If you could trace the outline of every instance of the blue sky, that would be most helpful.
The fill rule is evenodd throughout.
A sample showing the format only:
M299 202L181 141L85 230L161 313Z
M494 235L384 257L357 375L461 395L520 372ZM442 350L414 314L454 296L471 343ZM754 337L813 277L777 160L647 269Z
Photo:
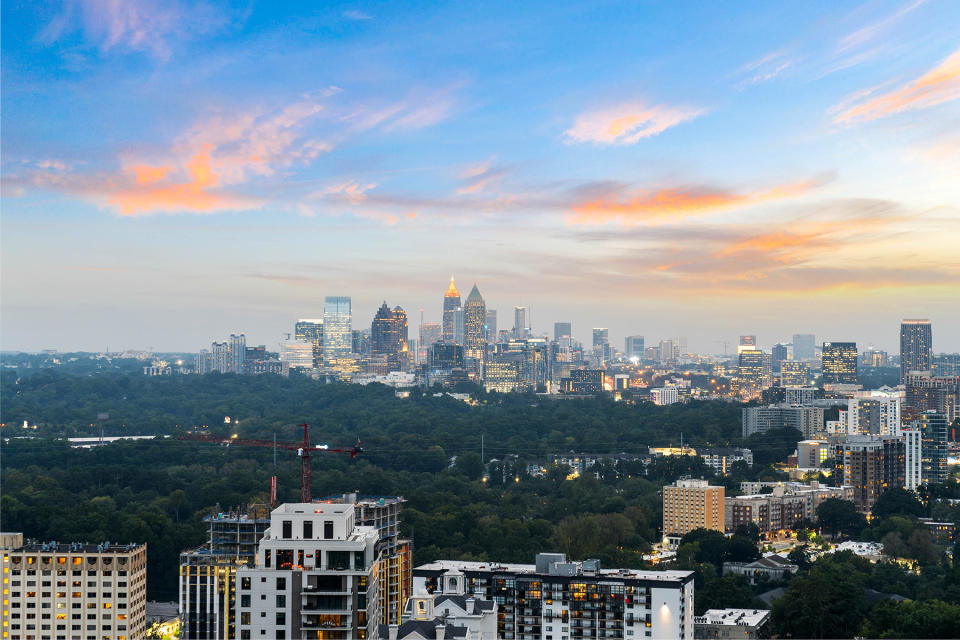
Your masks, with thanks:
M950 1L755 3L614 2L552 3L278 3L98 2L6 3L2 6L2 349L199 348L227 332L244 329L252 341L273 344L297 317L317 316L325 295L352 295L356 326L366 326L382 299L435 322L451 271L464 291L475 281L504 324L515 304L532 307L534 327L547 332L554 321L571 320L578 337L587 341L592 326L609 326L614 340L639 332L652 341L685 334L694 349L716 352L720 340L755 332L766 345L805 331L827 340L853 339L895 350L900 317L931 317L936 351L960 350L960 7Z

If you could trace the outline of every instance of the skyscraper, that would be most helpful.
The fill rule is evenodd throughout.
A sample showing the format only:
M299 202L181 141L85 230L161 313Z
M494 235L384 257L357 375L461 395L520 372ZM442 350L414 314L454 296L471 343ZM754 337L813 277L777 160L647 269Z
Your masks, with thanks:
M464 353L466 358L483 359L485 354L487 341L486 330L486 308L485 303L475 283L469 294L463 307L464 317Z
M757 350L757 340L755 335L741 335L739 339L738 352L739 353L746 350Z
M643 359L645 346L645 341L644 336L639 335L625 337L625 353L628 359L635 357L639 359Z
M799 361L813 360L815 356L815 336L812 334L794 334L793 339L793 359Z
M907 374L912 371L930 371L932 361L932 331L930 321L926 319L904 319L901 324L900 335L901 382L905 381Z
M911 428L919 431L921 435L921 480L923 484L944 483L947 477L948 426L946 415L934 410L922 412L917 419L911 423Z
M486 320L487 342L490 343L495 343L497 340L497 310L487 309L486 314Z
M514 308L514 316L513 337L520 339L526 337L528 328L527 323L527 308L522 306L518 306Z
M371 327L371 355L386 357L388 371L405 371L408 364L408 321L405 311L398 306L390 310L385 301L375 315Z
M824 342L822 349L823 384L856 384L858 367L857 347L855 342Z
M230 360L229 371L236 373L242 373L243 369L243 363L246 358L246 341L245 334L230 334Z
M455 341L456 323L455 313L457 309L461 307L461 300L459 292L455 285L453 276L451 276L450 284L444 296L443 304L442 325L442 340L451 343Z
M787 345L782 343L778 343L773 346L771 356L773 371L780 372L780 363L787 360Z
M349 358L353 348L351 298L342 296L326 296L324 310L324 358L327 364L336 368L336 361Z
M769 356L758 349L744 349L738 353L738 370L737 377L740 395L745 398L757 397L764 388L770 386L771 380L771 372Z
M313 347L313 367L317 368L322 366L323 354L323 319L298 319L295 325L295 336L296 340L310 343Z
M593 328L593 355L599 366L611 358L611 351L609 343L609 328Z
M559 341L563 337L572 337L572 324L569 322L556 322L554 325L554 340Z

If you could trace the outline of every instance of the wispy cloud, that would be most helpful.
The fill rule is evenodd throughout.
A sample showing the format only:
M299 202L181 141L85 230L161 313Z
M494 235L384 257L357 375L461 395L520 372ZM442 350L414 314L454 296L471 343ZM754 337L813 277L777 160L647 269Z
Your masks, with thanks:
M351 20L358 21L362 21L371 20L372 16L362 11L358 10L347 10L342 13L344 18Z
M626 225L653 223L662 220L676 220L720 210L751 206L766 202L796 198L830 180L831 176L822 176L813 179L778 185L768 189L746 192L737 192L722 188L699 185L640 190L628 190L618 183L596 185L584 190L582 199L571 206L571 212L566 223L573 225L586 225L616 222Z
M590 142L598 144L633 144L643 139L657 135L670 128L704 114L705 109L680 106L658 105L650 105L643 102L629 102L586 112L578 115L572 127L564 133L568 142Z
M459 176L462 184L456 191L457 195L466 195L477 194L482 192L505 176L507 172L504 167L496 166L493 160L488 160L486 162L468 167L461 172Z
M778 50L765 55L744 65L733 75L742 78L738 83L738 88L769 81L775 78L794 64L794 60L788 56L785 50Z
M375 129L390 132L405 132L427 128L449 118L452 114L456 105L455 92L462 87L462 82L438 89L418 89L410 91L405 99L384 104L362 104L354 105L339 115L339 119L356 131L367 131Z
M838 42L836 48L838 52L843 53L863 46L868 43L885 34L905 16L926 2L926 0L917 0L907 4L895 12L879 20L859 28L841 37Z
M903 112L927 108L960 98L960 50L957 50L936 67L918 78L891 91L877 94L875 90L861 91L834 108L834 123L847 124L878 119L894 115Z
M210 5L200 2L189 5L175 0L139 0L132 2L117 0L68 0L61 11L37 36L42 43L50 44L75 31L80 30L87 40L104 52L116 49L143 52L160 59L168 58L176 42L218 31L229 25L235 17Z

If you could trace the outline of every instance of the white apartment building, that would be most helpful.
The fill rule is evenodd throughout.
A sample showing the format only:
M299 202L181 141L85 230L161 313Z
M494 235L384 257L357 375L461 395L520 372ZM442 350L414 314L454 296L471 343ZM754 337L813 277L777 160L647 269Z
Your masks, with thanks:
M904 488L908 490L916 490L922 483L922 431L919 429L901 429L900 434L904 441L905 445L905 463Z
M536 556L536 564L510 564L441 560L414 568L414 592L428 592L434 596L466 593L478 599L493 600L498 608L497 637L506 640L575 640L594 638L642 640L646 638L692 640L694 636L694 575L692 571L648 571L628 569L601 569L597 560L567 561L564 554L543 553Z
M679 400L679 391L677 387L671 386L651 389L650 393L651 399L654 404L662 406L677 403Z
M273 510L270 525L259 544L256 567L244 567L237 570L238 584L236 614L238 634L241 640L273 640L319 638L340 640L374 638L380 621L378 590L378 555L376 551L379 535L375 527L356 526L354 504L286 503Z
M22 544L22 535L4 536L3 561L3 578L2 637L6 640L137 640L144 637L146 612L146 545L30 543Z
M900 399L895 396L888 396L856 397L848 400L847 409L839 411L839 432L849 435L898 435L901 420L900 411Z

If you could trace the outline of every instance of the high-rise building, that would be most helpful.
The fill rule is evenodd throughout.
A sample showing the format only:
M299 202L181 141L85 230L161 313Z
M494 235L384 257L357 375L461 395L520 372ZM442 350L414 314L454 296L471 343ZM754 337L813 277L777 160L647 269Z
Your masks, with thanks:
M518 306L514 308L514 316L513 337L517 339L522 339L527 336L528 328L527 308L522 306Z
M305 503L289 503L278 506L271 514L271 524L259 544L256 567L242 567L237 570L238 591L237 618L240 638L375 638L380 620L378 533L376 528L356 525L355 507L349 504Z
M254 566L259 541L270 524L266 505L252 505L247 509L214 513L203 519L208 526L208 542L201 547L180 553L179 583L180 639L185 640L233 640L237 638L235 607L237 586L236 573L239 566Z
M806 386L809 381L810 375L810 369L807 363L794 360L790 361L788 360L780 363L781 386Z
M279 359L283 364L284 362L289 369L311 369L315 366L314 361L315 345L305 341L297 340L289 340L282 343Z
M233 362L231 356L231 347L229 342L213 342L211 345L211 354L212 370L222 373L228 373L232 371Z
M497 343L497 311L492 309L486 309L486 328L487 334L486 339L489 344Z
M847 410L840 410L839 419L843 433L853 435L896 435L900 427L901 418L900 413L900 399L895 396L881 397L854 398L847 400Z
M462 368L464 364L463 346L450 342L437 342L431 346L430 351L429 364L430 368L437 369L445 369Z
M759 397L760 393L764 388L769 387L772 381L771 365L769 355L758 349L750 349L742 347L738 354L737 382L740 395L744 398L752 398Z
M793 359L797 361L806 361L815 359L815 334L794 334L793 339Z
M655 405L662 406L673 404L679 402L679 391L677 387L673 386L666 386L668 387L655 388L650 390L650 394L651 400Z
M889 488L903 487L905 483L904 476L906 461L906 452L903 438L899 436L881 436L851 435L843 438L834 445L834 477L843 484L854 487L854 502L860 512L869 513L877 499Z
M905 381L907 375L912 371L930 371L932 366L932 332L930 320L925 319L904 319L901 324L900 331L900 346L901 382Z
M412 554L411 541L399 538L401 506L406 501L403 497L389 496L366 496L350 493L339 496L331 496L322 501L328 502L354 505L357 526L375 528L379 536L376 552L380 559L378 574L381 624L397 624L400 620L407 600L412 594Z
M409 363L408 344L408 323L405 311L398 306L391 310L384 301L372 321L370 336L371 355L385 357L388 371L405 371Z
M739 338L738 350L738 354L746 350L758 350L756 335L741 335Z
M916 372L907 374L905 382L906 391L903 406L903 414L905 419L912 419L924 411L935 410L945 415L948 422L952 422L960 417L960 376L933 377L927 372Z
M464 345L465 339L465 315L464 308L461 306L454 310L454 342L459 345Z
M625 337L625 353L628 359L636 357L638 360L642 360L644 356L645 344L644 336L639 335Z
M568 322L554 322L554 340L557 341L564 337L572 338L572 323Z
M353 352L352 312L351 307L351 298L343 296L328 296L325 298L323 331L324 337L324 361L326 366L337 369L341 362L347 360Z
M323 349L324 343L323 318L318 319L298 319L295 325L294 337L298 340L310 343L313 347L313 367L318 368L322 366L323 362Z
M901 437L903 438L905 446L905 461L904 488L908 490L915 491L923 482L922 445L922 432L918 429L910 427L901 430Z
M456 310L461 307L461 300L459 292L455 285L453 276L451 276L450 284L444 295L442 319L442 340L446 342L455 342L456 324Z
M778 343L773 346L771 354L772 368L773 372L778 373L781 371L781 363L787 360L788 352L787 344Z
M3 548L3 597L0 615L2 622L2 637L8 640L21 640L60 637L65 638L108 638L131 640L146 637L146 546L142 544L33 543L23 544L23 534L3 534L8 539Z
M229 371L235 373L242 373L243 369L243 364L247 355L245 334L242 333L238 334L231 334L229 339L230 345L230 364Z
M744 438L748 438L754 434L787 427L798 429L806 439L824 432L824 411L823 407L801 406L777 405L764 407L743 407L742 412L742 434Z
M944 484L947 478L948 425L945 414L934 410L922 412L910 425L912 429L919 431L921 435L921 483L926 484Z
M464 304L464 354L466 358L471 358L481 362L485 358L487 341L486 318L486 308L484 300L479 291L476 282Z
M663 487L663 536L682 536L689 532L699 528L715 530L723 532L725 511L723 486L710 486L708 481L685 478Z
M857 347L855 342L824 342L822 349L822 363L823 371L822 384L856 384L858 367Z
M604 378L602 370L594 369L575 369L570 371L570 377L561 379L561 389L564 393L583 394L591 394L600 393L604 390L603 386Z
M495 601L498 608L496 638L506 640L528 640L606 638L673 638L690 640L694 639L694 571L651 571L628 569L602 569L598 560L568 561L563 553L539 553L534 564L510 564L494 561L440 560L413 568L414 592L447 596L456 603L474 599ZM416 637L435 637L431 623L429 634ZM446 632L441 625L437 631Z
M611 358L609 342L609 328L593 328L592 332L593 336L592 342L594 359L601 365Z

